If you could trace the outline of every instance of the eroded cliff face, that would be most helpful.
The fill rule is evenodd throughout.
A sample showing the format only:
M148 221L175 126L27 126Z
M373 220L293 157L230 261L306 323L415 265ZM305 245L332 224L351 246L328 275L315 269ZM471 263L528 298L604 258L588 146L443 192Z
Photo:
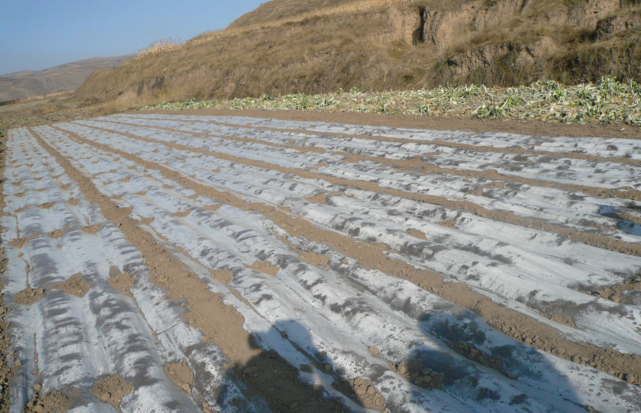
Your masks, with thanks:
M543 2L528 0L486 0L470 2L449 10L424 10L424 38L439 49L441 58L437 65L435 81L458 84L474 82L479 83L509 85L515 83L526 83L542 77L560 77L569 82L592 80L606 74L639 77L639 72L633 68L637 50L630 50L630 44L622 44L614 39L633 36L639 31L641 18L638 9L631 8L630 2L618 0L600 0ZM578 64L577 55L583 53L598 41L610 41L610 46L617 56L617 66L624 66L624 72L610 64L607 71L594 67L587 71L572 67L572 61Z
M622 7L621 0L601 0L544 2L529 0L482 0L464 3L449 10L442 10L425 7L425 38L440 47L447 47L461 38L461 33L481 32L509 26L515 27L523 25L534 26L564 26L570 28L583 28L589 30L594 30L599 20L611 15ZM576 3L581 5L570 5L566 3ZM549 3L554 3L554 7L550 7Z
M493 44L465 51L450 58L443 65L441 75L450 78L454 82L458 79L464 79L473 83L492 83L492 78L496 82L506 84L523 82L534 75L545 72L547 61L557 52L559 48L551 37L545 36L535 41L522 44L511 43Z
M207 41L189 42L177 50L135 60L120 68L94 73L77 92L81 98L97 100L124 100L143 97L149 101L192 97L225 98L296 93L325 93L355 87L365 90L413 89L447 83L454 84L477 83L506 86L528 83L541 78L549 78L571 83L597 79L606 74L635 79L641 79L641 0L426 0L402 4L395 0L392 5L366 8L348 13L323 15L317 11L312 15L276 25L252 25L225 31Z

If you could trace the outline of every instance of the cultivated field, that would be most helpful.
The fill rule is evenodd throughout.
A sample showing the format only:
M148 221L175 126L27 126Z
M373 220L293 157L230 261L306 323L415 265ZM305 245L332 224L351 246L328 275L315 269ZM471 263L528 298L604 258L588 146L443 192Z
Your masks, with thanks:
M387 410L394 412L639 412L641 395L641 140L597 138L547 138L512 134L417 130L241 117L124 114L8 131L1 235L7 261L3 282L11 369L10 410L88 412L313 412Z

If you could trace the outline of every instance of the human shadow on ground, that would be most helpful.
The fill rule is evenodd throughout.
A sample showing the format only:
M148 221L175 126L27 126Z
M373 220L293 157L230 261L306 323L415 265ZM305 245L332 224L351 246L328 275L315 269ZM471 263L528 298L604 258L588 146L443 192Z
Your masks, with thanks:
M368 378L350 378L339 368L334 365L327 355L315 347L308 329L294 319L278 322L267 331L253 335L249 344L261 352L246 363L233 365L228 370L218 397L218 404L222 411L257 412L341 412L365 411L367 407L381 411L401 412L408 411L431 411L439 406L453 407L462 412L527 412L540 411L585 412L588 407L580 403L581 397L575 392L575 388L545 355L531 347L499 333L490 338L485 334L492 329L469 310L447 308L447 310L420 315L417 320L425 335L440 345L435 348L421 343L413 343L408 357L397 357L391 354L380 354L382 358L399 360L391 363L390 368L407 381L411 391L411 397L404 400L385 401Z
M229 368L218 398L218 403L224 411L255 412L299 412L312 413L365 411L358 395L354 393L349 383L326 355L314 346L309 331L295 319L275 323L269 331L250 336L250 347L262 350L245 364L235 364ZM312 383L312 376L320 377L327 383L332 383L333 389L345 395L344 399L331 395L323 385Z
M228 370L218 397L221 412L347 412L373 410L397 412L414 411L418 408L430 411L440 405L456 406L459 412L505 411L517 412L546 411L544 405L565 412L585 412L585 407L575 402L578 398L573 388L540 352L507 337L501 346L493 346L491 352L483 350L488 338L477 324L482 322L465 310L456 315L436 312L419 317L419 323L426 336L445 344L438 350L415 342L409 355L389 367L406 380L411 388L411 397L404 402L386 403L369 378L347 378L341 369L336 367L326 354L316 348L307 329L296 320L277 321L268 331L250 336L250 346L261 351L246 363L233 365ZM550 400L543 401L526 394L528 385L516 382L519 377L526 378L530 383L548 381L553 388ZM323 384L313 384L313 376Z

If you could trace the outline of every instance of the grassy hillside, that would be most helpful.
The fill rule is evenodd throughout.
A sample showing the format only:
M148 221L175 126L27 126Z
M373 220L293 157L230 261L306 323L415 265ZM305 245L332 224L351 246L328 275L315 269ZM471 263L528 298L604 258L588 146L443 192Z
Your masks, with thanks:
M244 15L229 25L230 29L250 26L256 24L263 24L269 22L292 18L298 16L311 14L320 10L326 10L330 8L336 8L346 10L353 10L354 6L358 7L362 3L371 3L360 0L321 0L311 1L289 0L278 0L261 4L257 9ZM367 8L371 4L367 4Z
M606 74L624 81L641 78L641 5L639 0L431 0L415 1L393 0L344 1L326 0L276 0L265 4L234 22L227 30L205 33L182 45L165 49L160 53L146 53L117 69L95 72L77 91L77 96L89 102L107 102L117 109L163 100L175 100L194 97L206 99L299 93L318 94L356 87L366 91L421 89L444 84L456 85L478 83L490 86L507 86L528 84L539 79L557 80L570 84L598 80Z

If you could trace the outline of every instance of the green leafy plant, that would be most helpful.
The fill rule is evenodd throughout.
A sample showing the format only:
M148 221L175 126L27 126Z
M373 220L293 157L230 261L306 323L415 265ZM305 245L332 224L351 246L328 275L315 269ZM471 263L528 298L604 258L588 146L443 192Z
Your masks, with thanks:
M295 94L275 97L266 95L256 98L204 101L197 99L189 99L171 103L163 102L139 109L155 109L178 110L203 108L277 110L314 110L328 112L351 112L439 116L465 116L483 119L512 119L601 124L615 122L641 126L641 86L635 82L622 83L611 77L603 77L600 82L567 86L555 81L538 81L530 85L510 88L487 87L482 85L469 85L457 87L448 85L429 90L425 89L411 91L365 92L353 87L348 93L340 89L337 93L320 95Z

